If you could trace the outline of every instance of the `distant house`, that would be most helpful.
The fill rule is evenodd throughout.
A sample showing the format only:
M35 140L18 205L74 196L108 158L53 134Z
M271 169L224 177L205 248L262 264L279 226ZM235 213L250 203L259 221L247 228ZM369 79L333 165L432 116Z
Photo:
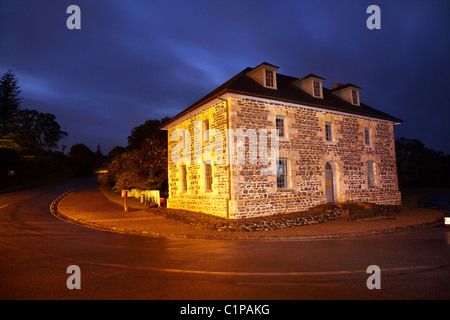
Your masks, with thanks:
M177 115L161 127L168 132L169 162L168 166L169 190L168 207L191 210L229 218L240 218L303 211L320 204L346 202L364 202L394 205L401 203L398 186L393 126L403 121L360 102L360 87L352 84L337 84L328 89L321 85L325 79L313 74L300 78L279 74L278 67L268 63L263 63L253 68L247 68Z

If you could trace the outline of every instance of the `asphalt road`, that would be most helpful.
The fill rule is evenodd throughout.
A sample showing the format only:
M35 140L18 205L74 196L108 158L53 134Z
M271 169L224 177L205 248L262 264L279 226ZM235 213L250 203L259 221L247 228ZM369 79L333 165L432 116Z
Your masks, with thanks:
M195 300L216 299L288 300L295 299L450 299L450 228L443 227L363 238L297 241L245 241L170 239L110 233L67 223L56 218L50 213L49 205L55 198L79 184L81 180L48 185L18 192L0 195L0 299L160 299L164 300L181 299ZM67 285L68 278L79 274L80 289L69 289ZM378 274L380 289L368 289L367 279ZM380 273L366 273L371 264L380 267ZM79 266L80 273L67 273L67 268L72 265Z
M446 216L450 217L450 192L441 192L443 193L438 193L421 199L420 204L422 207L429 208L437 208L444 212Z

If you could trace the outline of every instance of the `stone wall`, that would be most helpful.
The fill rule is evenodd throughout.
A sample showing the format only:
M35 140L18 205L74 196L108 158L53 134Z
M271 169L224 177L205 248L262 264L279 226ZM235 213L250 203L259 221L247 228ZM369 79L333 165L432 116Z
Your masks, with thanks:
M226 145L227 111L226 102L220 102L199 110L168 130L169 141L168 146L168 160L169 197L167 201L167 207L194 211L227 217L228 209L229 186L228 179L228 167L226 161L227 154ZM171 142L172 133L177 129L183 129L189 133L185 150L180 150L180 163L174 163L173 156L174 148L180 149L181 138ZM213 179L212 190L205 190L205 161L211 161L211 166ZM203 134L201 125L204 120L209 120L211 142L202 141ZM187 190L182 190L181 165L186 165L186 178ZM216 161L221 149L222 161ZM216 135L213 135L215 129Z
M229 218L242 218L302 211L327 202L325 183L325 167L328 162L332 168L334 197L336 202L363 202L396 205L400 204L400 194L398 190L393 127L391 123L293 105L229 95L226 101L214 102L197 109L168 130L169 142L169 192L168 207L201 212ZM279 191L275 174L261 174L262 170L270 168L270 164L264 164L260 156L261 140L254 149L249 138L245 138L244 143L229 150L226 143L231 141L227 135L227 129L240 130L245 133L254 130L260 140L260 129L267 129L267 155L271 152L271 129L275 129L277 116L284 117L286 136L279 140L279 156L288 160L288 187ZM175 129L184 129L189 133L190 142L180 155L184 155L183 161L176 163L172 160L172 152L177 153L180 141L170 141ZM202 131L201 123L208 118L210 128L215 130L216 135L208 142L201 141ZM211 159L213 182L211 191L205 190L205 163ZM367 167L368 160L374 163L374 185L369 187ZM332 123L332 141L325 141L325 123ZM181 165L186 165L186 176L187 189L182 191ZM370 146L365 143L364 128L370 128ZM214 150L210 156L205 155L205 150ZM223 161L217 161L220 155Z
M393 125L389 123L352 116L343 115L262 100L241 98L231 100L230 109L232 128L247 130L253 128L275 128L275 116L283 116L286 121L286 137L279 140L279 157L287 158L289 163L288 189L277 190L276 175L260 175L260 170L269 166L261 164L233 164L231 171L232 190L230 208L233 217L238 218L302 211L327 202L325 190L325 165L329 162L333 169L335 200L339 202L366 202L380 204L400 204L400 194L398 190L393 131ZM375 163L375 186L368 186L367 160ZM332 124L332 142L327 142L325 138L325 121ZM364 127L370 128L371 143L368 147L365 143ZM250 150L245 149L247 160Z

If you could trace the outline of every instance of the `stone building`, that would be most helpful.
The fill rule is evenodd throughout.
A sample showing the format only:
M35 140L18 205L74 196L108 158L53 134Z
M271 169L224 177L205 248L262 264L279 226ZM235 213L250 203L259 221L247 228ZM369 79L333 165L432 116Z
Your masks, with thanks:
M360 102L360 87L352 84L337 84L328 89L322 86L323 78L312 74L299 78L284 75L277 72L279 68L269 63L263 63L253 68L247 68L177 115L160 128L168 131L169 166L168 170L169 190L168 207L201 212L229 218L240 218L303 211L315 206L329 202L364 202L396 205L401 203L398 187L393 126L402 121Z

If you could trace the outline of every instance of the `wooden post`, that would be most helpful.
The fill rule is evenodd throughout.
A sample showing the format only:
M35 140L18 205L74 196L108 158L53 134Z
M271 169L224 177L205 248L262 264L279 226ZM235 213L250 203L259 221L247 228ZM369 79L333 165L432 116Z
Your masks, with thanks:
M124 199L124 211L127 212L128 212L127 197L127 190L122 190L122 194L121 194Z

